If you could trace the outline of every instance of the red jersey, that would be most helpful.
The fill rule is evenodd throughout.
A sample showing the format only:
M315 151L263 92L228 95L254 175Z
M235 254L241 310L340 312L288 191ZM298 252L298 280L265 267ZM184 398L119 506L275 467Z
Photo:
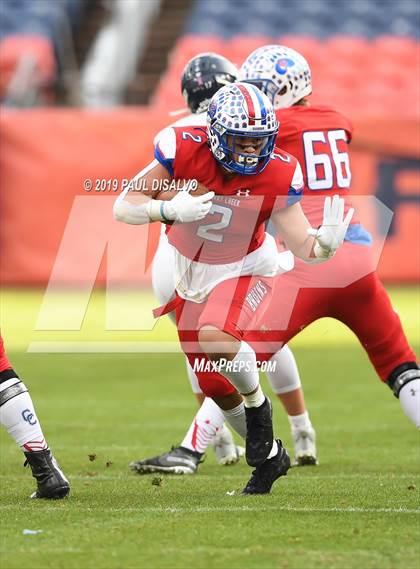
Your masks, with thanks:
M1 372L7 369L11 369L12 367L7 357L5 352L4 343L2 338L0 335L0 372Z
M262 245L264 240L265 230L265 223L270 217L274 209L283 208L300 199L303 184L300 166L294 157L280 150L273 155L263 172L256 175L235 175L227 178L208 147L206 130L201 127L178 127L169 130L159 141L155 149L155 156L168 170L175 180L194 179L216 193L211 210L205 219L195 222L172 225L168 234L169 241L184 257L209 264L223 264L238 261Z
M338 194L345 199L345 211L350 208L349 192L351 181L351 175L348 151L348 145L352 137L353 125L344 115L330 107L324 106L294 106L289 108L276 110L276 115L280 125L277 143L279 147L297 158L302 168L305 186L304 191L305 197L302 203L302 207L312 226L317 227L322 223L324 200L324 196ZM354 215L352 224L359 223ZM319 199L307 199L316 197L323 196Z

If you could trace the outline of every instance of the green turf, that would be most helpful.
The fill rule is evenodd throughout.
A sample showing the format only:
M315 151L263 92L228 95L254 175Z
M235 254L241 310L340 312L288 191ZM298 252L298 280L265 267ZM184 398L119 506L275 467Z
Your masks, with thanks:
M10 290L1 291L0 304L2 332L9 350L24 351L42 342L58 342L62 343L77 342L79 346L92 342L113 344L113 350L120 346L122 351L130 349L133 343L147 342L149 346L155 346L157 342L167 341L178 347L177 337L175 328L168 318L161 318L156 322L151 317L151 311L158 303L151 292L125 292L115 291L106 293L102 290L96 290L92 295L85 311L83 302L90 299L79 292L62 291L56 294L46 294L41 290ZM293 340L294 346L323 346L327 344L335 348L355 344L355 339L352 333L342 324L327 318L313 323ZM408 337L415 344L420 344L420 294L415 286L409 287L395 287L391 289L391 297L395 308L399 314ZM77 329L61 328L70 323ZM115 318L116 313L120 314L122 319ZM116 329L115 324L120 325L123 329ZM142 315L141 321L137 316Z
M72 483L72 497L62 502L29 501L27 497L34 487L29 471L22 468L22 454L3 431L0 437L1 527L0 568L40 568L257 568L418 569L420 562L420 474L419 435L399 407L399 403L376 378L360 346L348 339L332 347L310 342L295 342L294 349L303 379L307 401L318 436L320 466L293 470L276 484L270 497L245 497L238 495L251 473L245 464L219 468L211 451L195 477L165 477L160 485L152 485L153 476L136 476L126 468L130 460L161 451L180 441L195 409L184 373L184 363L181 355L121 354L26 354L20 350L21 336L5 332L11 348L9 356L29 387L49 441ZM276 404L275 411L276 430L288 446L291 442L287 421ZM419 324L415 310L402 310L403 321L414 331ZM395 304L402 306L412 291L392 291ZM6 297L8 310L14 302L21 307L19 294L11 293ZM39 535L23 535L23 529L43 529ZM28 307L40 297L29 295L25 301ZM97 459L91 463L87 455L95 453Z

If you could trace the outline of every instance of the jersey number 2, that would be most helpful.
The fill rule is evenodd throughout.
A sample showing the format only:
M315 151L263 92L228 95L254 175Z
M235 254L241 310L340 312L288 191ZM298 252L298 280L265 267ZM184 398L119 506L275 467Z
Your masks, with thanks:
M303 140L305 155L307 182L310 190L321 190L332 189L335 185L341 188L350 188L351 176L349 161L349 156L346 151L340 152L337 145L339 141L347 142L345 130L341 129L339 130L331 130L326 133L322 131L308 131L303 134ZM323 143L325 146L325 152L315 152L315 143Z
M185 140L190 139L197 143L199 143L202 141L202 137L199 135L194 135L189 132L183 131L182 134L182 139Z
M208 240L219 243L223 242L224 235L219 233L214 232L227 228L229 224L233 213L230 208L215 204L213 204L208 214L213 214L217 213L221 215L221 219L217 222L204 225L200 226L197 231L197 235L202 238Z

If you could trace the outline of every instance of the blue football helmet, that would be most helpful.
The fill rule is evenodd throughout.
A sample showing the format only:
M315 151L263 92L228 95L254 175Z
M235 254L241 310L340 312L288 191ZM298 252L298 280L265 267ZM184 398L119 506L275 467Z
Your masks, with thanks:
M245 175L258 174L266 167L274 148L279 125L272 105L266 95L253 85L248 83L238 82L223 87L212 97L207 113L207 128L210 146L212 152L215 158L226 170ZM250 153L244 151L244 146L254 147L254 152Z

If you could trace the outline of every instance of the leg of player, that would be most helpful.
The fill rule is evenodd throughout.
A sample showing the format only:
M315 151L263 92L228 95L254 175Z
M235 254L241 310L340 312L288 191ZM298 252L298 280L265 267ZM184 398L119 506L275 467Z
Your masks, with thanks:
M420 371L418 365L414 362L410 362L399 366L390 374L387 382L393 391L395 396L399 398L402 409L407 416L415 425L420 430Z
M154 293L162 306L174 296L175 283L174 268L175 259L174 250L170 245L165 232L162 227L159 245L153 260L152 269L152 284ZM206 411L208 415L205 419L217 427L214 437L210 440L207 434L199 437L213 445L218 463L222 465L235 464L244 453L243 447L237 446L230 431L224 423L224 418L219 408L215 404L213 407L207 406ZM179 466L177 473L196 473L199 463L196 454L193 458L197 465L189 467L185 470L184 464L176 458L184 459L185 449L180 451L180 447L175 447L170 451L149 459L145 459L131 463L131 467L139 473L151 472L146 468L154 468L157 472L161 468L165 468L164 472L174 473ZM192 390L201 406L205 397L201 390L195 374L186 357L186 369ZM188 439L189 433L194 431L195 426L201 424L200 419L196 416L191 424L181 445L189 449L188 445L184 445L185 439ZM176 324L174 311L166 315ZM218 423L221 417L222 423L219 427ZM197 449L190 448L191 451L197 452Z
M373 272L342 290L345 295L345 303L337 296L336 317L350 327L357 336L380 378L393 390L394 394L400 401L401 406L404 412L417 428L420 428L420 372L416 356L409 344L405 335L397 312L393 309L390 299L377 274ZM363 306L363 312L354 310L354 306Z
M270 360L274 365L267 372L267 377L273 390L281 401L288 416L294 444L295 457L294 458L294 466L314 465L318 463L316 448L316 434L307 411L299 374L295 359L289 346L285 345L282 349L275 353Z
M217 427L214 437L208 441L207 445L211 444L215 452L218 464L223 465L231 465L237 463L244 454L245 450L243 446L236 445L231 432L225 423L223 413L219 407L212 402L212 405L206 402L206 409L208 416L205 420L209 422ZM199 385L198 379L187 358L186 363L187 373L192 390L200 406L204 403L206 399ZM199 411L190 426L182 445L188 441L189 434L194 432L194 426L201 423L198 418L200 411Z
M240 342L232 336L212 326L204 325L199 332L199 342L202 349L212 361L222 364L219 371L227 378L243 397L247 424L247 437L246 458L249 466L256 466L264 462L267 458L275 455L277 451L277 446L274 440L273 432L271 403L265 396L260 386L255 351L245 342Z
M56 499L66 497L71 489L69 483L52 454L45 439L30 396L26 387L16 374L13 369L7 369L0 372L0 422L22 450L37 482L37 489L30 498L47 498Z
M199 331L199 344L210 360L220 363L225 362L220 370L236 388L243 398L246 423L246 459L249 465L256 467L250 480L244 489L242 494L262 494L269 493L275 480L286 473L290 467L290 459L280 440L274 440L271 403L264 394L259 383L259 376L256 363L256 356L254 350L245 342L240 342L229 334L210 325L203 325ZM241 420L242 408L240 402L235 405L220 398L214 398L218 405L224 410L227 420Z
M160 472L170 474L193 474L197 472L198 467L207 448L213 441L223 427L225 418L221 410L211 398L205 398L179 447L172 448L169 452L154 457L133 462L130 466L133 470L140 474L144 474L152 472ZM236 448L233 444L235 455L235 462L237 461L236 454ZM231 438L231 432L227 430L230 436Z
M273 364L272 368L268 370L266 374L273 390L279 398L288 415L288 419L291 427L291 431L294 442L294 466L314 465L318 464L316 445L316 434L309 417L305 402L299 374L296 362L292 352L286 344L281 350L274 354L270 360Z
M236 445L230 431L224 424L225 418L222 411L212 399L205 397L199 385L198 380L187 359L187 373L189 377L191 386L200 407L184 437L180 445L160 455L135 461L130 464L130 468L137 473L142 474L157 472L168 474L195 474L208 446L212 443L219 465L235 464L244 453L244 448Z

